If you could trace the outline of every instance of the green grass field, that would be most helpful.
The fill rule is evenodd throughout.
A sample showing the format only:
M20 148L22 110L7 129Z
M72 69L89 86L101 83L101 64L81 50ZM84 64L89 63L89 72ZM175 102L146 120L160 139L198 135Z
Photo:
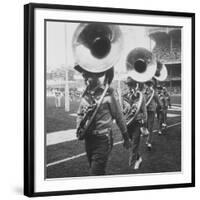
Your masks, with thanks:
M118 144L113 147L108 164L107 169L107 175L119 174L152 173L168 172L172 172L181 171L181 124L168 128L161 137L155 131L152 151L147 151L145 144L146 139L142 138L140 149L143 159L142 165L140 169L136 171L129 167L128 166L128 152L124 149L122 144ZM84 155L77 157L72 157L84 153L84 141L73 140L73 141L64 142L57 144L48 146L46 150L47 154L46 160L48 164L68 158L71 158L67 161L63 162L49 166L46 169L47 178L75 177L88 176L88 170L89 168L86 156ZM75 113L78 107L79 102L74 102L70 105L72 110L69 112L64 112L64 107L58 108L53 107L53 105L49 104L46 110L47 122L47 132L52 132L61 130L65 130L75 128L75 117L69 114ZM113 125L114 131L114 143L121 141L121 136L119 131L116 125ZM181 116L177 116L168 119L168 125L172 125L177 123L181 121ZM172 104L181 104L180 97L174 96L172 99ZM171 114L177 114L181 115L181 111L170 111ZM157 122L155 122L155 129L157 129Z

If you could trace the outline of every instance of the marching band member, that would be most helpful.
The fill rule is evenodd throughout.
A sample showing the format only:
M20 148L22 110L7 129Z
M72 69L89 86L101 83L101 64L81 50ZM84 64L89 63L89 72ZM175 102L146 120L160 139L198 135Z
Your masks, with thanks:
M165 91L165 90L163 86L163 90L162 93L163 91L164 101L163 105L164 115L164 120L163 127L166 128L167 126L167 112L169 104L168 103L168 97Z
M142 161L142 158L139 152L140 140L141 133L141 129L140 129L143 124L146 123L147 118L147 114L144 97L143 97L141 107L138 114L137 115L134 120L134 122L129 125L128 128L129 137L130 137L132 142L132 146L129 158L129 166L131 166L133 165L135 170L139 169L140 166ZM132 112L131 108L134 103L138 100L138 92L137 94L138 87L138 83L132 79L133 78L128 77L126 83L127 84L129 88L129 92L126 96L128 97L129 104L130 104L129 108L129 112Z
M165 105L163 109L165 110L164 113L164 119L165 119L164 123L164 127L167 128L167 112L168 108L171 108L171 99L166 87L163 87L163 91L165 98Z
M62 96L60 91L58 89L55 93L55 104L56 108L62 107L61 106L61 100Z
M168 109L169 108L171 108L171 100L169 92L168 92L166 87L163 87L164 94L167 100Z
M152 80L145 82L146 88L146 92L145 90L146 96L146 97L151 96L153 91L154 91L154 93L152 97L150 102L148 103L147 108L147 127L149 131L149 134L146 142L147 146L147 147L150 151L152 147L153 136L153 132L155 117L156 109L161 107L161 103L158 96L157 91L153 88L155 84L156 83ZM147 102L147 99L146 100Z
M164 90L163 87L159 86L158 89L159 98L162 106L161 106L160 110L158 107L158 113L159 127L159 131L158 132L160 136L162 133L162 129L167 127L167 117L168 101L168 97L165 92L165 88Z
M87 157L89 162L90 170L90 175L104 175L106 172L106 167L109 155L111 151L113 145L112 128L113 119L115 119L118 126L119 126L122 136L124 140L124 147L127 149L131 147L131 142L127 130L126 122L120 107L119 103L116 99L114 95L114 89L109 87L97 112L90 128L84 138L85 142L85 146ZM82 97L80 105L78 110L77 123L77 129L80 125L81 121L83 118L83 114L87 107L91 106L100 99L102 94L104 90L104 85L100 83L98 74L87 72L80 67L81 66L76 66L75 69L82 73L84 79L87 86L87 89ZM110 82L113 77L113 73L109 78Z

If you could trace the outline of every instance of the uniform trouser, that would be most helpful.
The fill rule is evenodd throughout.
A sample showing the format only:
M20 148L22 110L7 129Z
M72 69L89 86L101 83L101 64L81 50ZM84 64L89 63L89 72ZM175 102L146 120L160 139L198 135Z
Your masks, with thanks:
M162 109L161 111L160 109L159 116L159 130L163 129L162 128L162 124L165 123L166 125L167 115L167 110L166 109Z
M55 99L55 106L58 107L58 100L56 96Z
M151 144L152 143L153 135L154 122L155 118L155 111L147 111L147 127L149 131L149 136L148 134L147 142Z
M132 163L130 164L134 164L134 163L140 156L139 152L140 140L141 136L140 138L141 133L140 128L141 127L140 123L136 121L137 122L135 122L128 127L128 132L130 139L131 137L132 145L131 151L132 157L131 159Z
M171 99L169 98L166 100L168 101L168 105L171 106Z
M160 111L160 109L158 107L156 110L157 119L159 122L160 115L159 117Z
M55 103L56 107L61 107L61 98L60 97L56 97L55 99Z
M100 135L92 135L86 138L85 141L85 145L87 157L89 162L90 170L90 175L103 175L106 173L106 169L108 158L112 148L113 144L113 140L111 131L108 132L108 133Z
M167 124L167 109L164 109L164 123Z
M61 107L61 97L59 97L58 100L58 107Z

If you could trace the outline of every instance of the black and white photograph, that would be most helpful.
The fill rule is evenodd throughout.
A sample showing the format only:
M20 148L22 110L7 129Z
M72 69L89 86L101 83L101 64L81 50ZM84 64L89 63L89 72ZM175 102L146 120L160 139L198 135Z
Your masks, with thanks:
M25 89L25 115L28 119L25 125L24 142L25 168L25 194L29 196L52 195L135 190L182 187L190 187L194 186L194 63L194 13L161 12L123 9L37 4L30 4L25 7L25 51L25 81L28 85Z
M46 101L45 114L46 160L46 178L55 178L108 175L152 173L181 172L181 62L181 27L154 26L113 24L106 23L47 21L46 26Z

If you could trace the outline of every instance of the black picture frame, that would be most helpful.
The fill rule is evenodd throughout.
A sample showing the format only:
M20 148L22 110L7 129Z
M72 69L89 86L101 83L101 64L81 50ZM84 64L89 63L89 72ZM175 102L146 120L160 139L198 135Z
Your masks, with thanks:
M42 196L58 195L81 194L88 193L111 192L127 191L140 190L159 189L168 188L174 188L195 187L195 13L157 11L128 9L115 8L95 7L79 6L67 5L45 4L41 4L31 3L24 6L24 195L31 197ZM149 185L129 187L105 188L95 189L64 191L57 191L35 192L34 171L34 159L35 155L34 150L35 143L34 139L35 123L35 108L34 104L35 94L35 73L34 64L35 66L34 57L35 56L34 49L34 28L35 16L34 12L36 8L66 10L90 11L99 12L116 13L137 14L146 15L165 16L169 16L186 17L191 18L192 22L192 26L191 30L192 38L191 45L192 43L192 50L191 54L192 60L191 67L192 65L192 89L191 87L192 94L191 98L192 102L191 115L192 113L192 128L191 132L192 142L192 158L191 162L192 174L192 179L191 183L172 184L164 185Z

